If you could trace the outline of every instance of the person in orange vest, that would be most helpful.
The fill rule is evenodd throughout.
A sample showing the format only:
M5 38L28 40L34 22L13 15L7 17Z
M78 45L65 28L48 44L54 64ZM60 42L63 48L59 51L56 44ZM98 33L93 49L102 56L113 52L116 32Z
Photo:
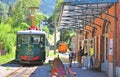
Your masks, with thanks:
M68 48L67 44L66 43L62 41L59 45L58 52L61 53L66 53Z

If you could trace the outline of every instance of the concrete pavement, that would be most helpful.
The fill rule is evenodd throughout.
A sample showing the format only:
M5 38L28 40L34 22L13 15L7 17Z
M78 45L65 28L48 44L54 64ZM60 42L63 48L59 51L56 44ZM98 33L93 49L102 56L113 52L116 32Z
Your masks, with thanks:
M78 63L73 63L71 69L73 72L76 72L76 77L107 77L107 75L103 72L97 72L92 70L86 69L78 68ZM65 68L66 67L69 67L69 64L68 63L64 63Z

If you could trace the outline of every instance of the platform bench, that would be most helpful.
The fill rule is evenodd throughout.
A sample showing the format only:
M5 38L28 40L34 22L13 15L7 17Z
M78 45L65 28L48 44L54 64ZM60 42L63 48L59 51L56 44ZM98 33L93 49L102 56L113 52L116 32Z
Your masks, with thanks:
M96 71L101 71L101 60L97 59L96 58L94 66L91 68Z

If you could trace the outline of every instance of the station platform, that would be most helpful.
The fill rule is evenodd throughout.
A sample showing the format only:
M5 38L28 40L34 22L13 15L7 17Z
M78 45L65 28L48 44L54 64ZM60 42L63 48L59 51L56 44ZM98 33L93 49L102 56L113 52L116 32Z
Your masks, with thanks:
M76 77L108 77L106 76L108 75L103 72L102 71L100 72L88 69L84 69L81 67L80 69L78 62L75 61L75 63L73 60L72 67L69 68L71 68L72 72L76 72ZM59 53L59 57L61 60L65 67L66 68L68 68L69 66L69 57L68 53L64 54ZM55 60L53 59L56 57L58 57L58 52L55 57L52 56L49 56L47 59L47 61L51 60ZM70 77L72 77L71 75Z
M76 77L107 77L107 75L103 72L102 71L100 72L95 71L87 69L83 69L82 67L80 68L78 67L78 63L72 63L72 67L70 67L73 72L76 72ZM69 67L69 63L63 63L66 68Z

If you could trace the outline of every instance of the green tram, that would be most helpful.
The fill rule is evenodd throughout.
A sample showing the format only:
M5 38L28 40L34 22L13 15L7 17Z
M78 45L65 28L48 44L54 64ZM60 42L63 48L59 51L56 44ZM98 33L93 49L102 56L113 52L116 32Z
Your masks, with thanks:
M36 64L43 63L45 61L46 57L45 53L46 55L45 48L45 42L46 40L45 33L44 31L36 30L26 30L24 31L18 31L17 34L17 39L16 43L17 41L16 50L16 61L20 62L19 63L29 64L38 63Z

